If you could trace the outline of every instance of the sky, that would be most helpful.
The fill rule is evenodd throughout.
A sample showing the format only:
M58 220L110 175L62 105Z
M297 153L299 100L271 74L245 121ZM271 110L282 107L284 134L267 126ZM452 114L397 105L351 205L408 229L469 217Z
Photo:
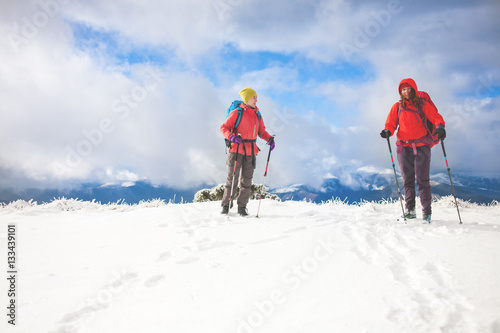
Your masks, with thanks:
M300 183L318 187L326 177L338 177L347 185L357 186L351 175L357 172L387 172L392 166L386 140L379 136L390 108L400 99L396 88L402 79L412 77L420 89L429 93L446 122L446 151L452 172L499 175L500 171L500 1L442 1L246 0L132 0L114 1L50 0L28 1L0 0L0 188L69 188L84 183L129 185L139 181L182 188L225 182L226 173L226 152L220 129L226 110L242 88L251 87L257 91L259 108L268 132L276 136L276 149L272 152L266 182L271 188ZM257 140L260 148L254 182L262 182L268 148L263 140ZM431 173L447 172L441 146L432 149ZM390 141L395 151L394 136Z

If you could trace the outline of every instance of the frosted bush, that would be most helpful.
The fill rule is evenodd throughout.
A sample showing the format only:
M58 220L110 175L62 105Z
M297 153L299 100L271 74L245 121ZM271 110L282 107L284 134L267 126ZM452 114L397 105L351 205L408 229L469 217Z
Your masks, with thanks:
M210 189L203 189L197 192L194 197L194 202L200 202L217 201L222 200L225 188L225 184L220 184ZM275 194L271 194L266 191L269 189L262 184L252 184L250 199L270 199L280 201L282 200ZM240 187L238 186L235 191L233 195L233 199L236 200L239 195Z
M103 204L95 200L89 201L85 201L78 199L69 199L63 198L54 198L51 202L39 204L35 201L16 200L7 204L4 203L0 204L0 210L8 212L11 211L29 211L34 209L38 210L57 211L81 211L85 210L106 211L117 211L121 212L145 208L155 208L175 204L171 202L167 203L162 199L143 200L136 204L129 204L122 200L112 203ZM333 198L329 200L319 203L323 205L344 206L362 206L368 209L377 209L380 207L393 204L399 205L399 199L387 199L376 201L363 201L350 203L347 199ZM223 184L210 189L204 189L197 192L193 202L205 202L221 200L224 188ZM253 199L266 198L279 201L282 201L278 196L267 192L267 188L260 184L253 184L251 198ZM500 203L494 199L490 204L479 204L457 199L460 210L465 209L472 209L480 207L493 208L498 207ZM437 208L441 206L446 208L455 207L455 200L453 196L444 196L446 197L433 198L433 206Z
M194 202L205 202L212 201L212 197L210 189L202 189L195 193L194 198Z
M5 209L18 210L22 210L29 207L29 208L37 206L37 202L35 202L31 199L30 201L21 200L17 200L9 203L10 204L6 204L2 203L1 206L1 207Z

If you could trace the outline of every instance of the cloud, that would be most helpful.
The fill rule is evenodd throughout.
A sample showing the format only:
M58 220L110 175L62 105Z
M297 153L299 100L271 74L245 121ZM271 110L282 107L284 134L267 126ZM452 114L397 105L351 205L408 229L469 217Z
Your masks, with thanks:
M186 155L189 147L198 147L206 152L214 152L215 148L206 143L215 141L217 128L223 120L223 112L217 113L223 107L212 101L217 94L212 85L206 78L201 78L190 72L171 70L166 66L154 66L150 64L119 65L114 60L103 57L95 58L84 50L73 47L70 34L54 42L53 35L58 33L48 28L28 43L18 52L11 50L2 55L2 77L0 81L2 101L1 141L8 142L1 150L0 165L4 170L15 169L21 171L34 182L42 182L49 186L64 180L80 179L107 182L122 172L135 173L138 177L180 186L198 182L205 178L194 175L189 179L188 172L190 165ZM218 157L223 158L223 143Z
M33 3L7 2L0 14L0 140L5 143L0 151L1 186L57 186L80 181L108 183L144 180L182 187L205 183L222 183L225 178L225 151L219 128L227 108L242 87L251 86L259 92L259 105L268 130L276 136L277 148L272 154L268 184L277 186L299 183L319 184L327 174L348 180L347 173L369 165L378 170L390 165L386 142L378 137L390 108L398 99L396 87L402 78L413 77L421 89L429 92L447 122L447 153L454 169L497 172L500 161L498 143L500 68L498 57L500 4L495 0L472 4L466 1L423 1L351 2L338 0L310 1L250 1L246 0L196 1L123 1L119 3L96 1L47 0ZM267 147L260 140L261 151L255 181L260 181ZM443 170L442 158L433 157L433 170ZM434 156L442 154L436 146Z

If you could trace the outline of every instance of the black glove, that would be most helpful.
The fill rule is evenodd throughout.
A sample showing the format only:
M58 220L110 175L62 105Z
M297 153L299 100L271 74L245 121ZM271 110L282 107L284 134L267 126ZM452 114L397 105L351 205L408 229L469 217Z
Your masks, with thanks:
M391 136L391 132L389 130L385 129L381 131L380 136L383 138L389 138Z
M437 135L438 139L443 140L446 138L446 132L444 128L442 127L437 127L433 135Z

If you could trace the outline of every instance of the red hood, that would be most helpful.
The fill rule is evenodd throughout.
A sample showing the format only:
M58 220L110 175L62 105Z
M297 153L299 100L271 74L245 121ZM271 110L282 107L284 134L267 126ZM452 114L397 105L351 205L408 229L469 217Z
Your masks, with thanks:
M401 81L398 87L398 92L401 93L401 85L405 83L409 84L415 91L416 92L418 92L417 86L414 80L410 78L406 78Z

